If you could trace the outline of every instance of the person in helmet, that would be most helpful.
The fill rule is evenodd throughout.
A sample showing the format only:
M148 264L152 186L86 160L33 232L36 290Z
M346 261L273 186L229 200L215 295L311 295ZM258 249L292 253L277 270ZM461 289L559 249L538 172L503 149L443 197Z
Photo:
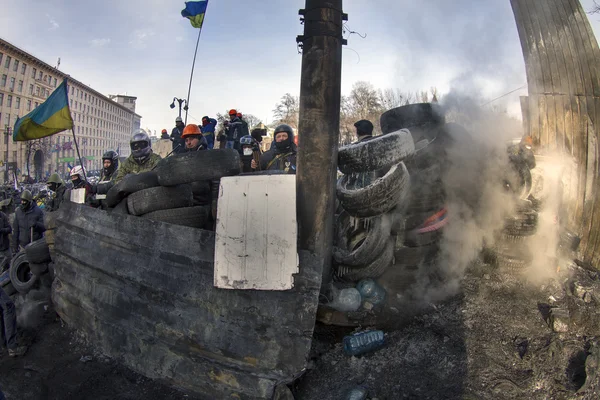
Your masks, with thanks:
M48 179L47 183L48 189L55 193L54 194L46 206L46 210L50 212L58 210L64 198L64 195L66 190L66 186L64 182L57 173L52 173Z
M166 129L162 129L161 135L161 139L170 139L170 137L167 130Z
M93 190L92 185L88 183L86 179L87 177L84 169L81 165L77 165L71 169L70 174L71 181L73 185L73 190L80 189L85 189L84 195L85 203L91 206L93 199Z
M269 151L263 153L260 159L260 165L253 160L252 163L252 168L257 168L260 166L260 170L280 170L287 173L296 174L296 160L297 148L294 142L294 133L293 128L286 124L281 124L275 128L274 137L274 143Z
M246 135L240 139L241 151L241 166L242 172L247 173L255 171L260 169L260 158L261 154L259 145L257 141L250 135ZM252 168L252 163L253 159L255 162L256 168Z
M14 253L16 254L20 248L25 246L31 242L42 238L45 231L44 218L42 210L33 201L32 193L28 190L24 190L21 195L21 205L16 211L13 225L14 229L13 238L14 236Z
M217 122L217 120L213 118L209 118L207 115L202 118L202 128L201 126L202 133L207 142L208 149L213 149L215 140L215 133Z
M358 143L372 139L373 128L374 129L373 125L370 121L366 120L361 120L354 123L354 127L356 128L357 142Z
M208 146L207 142L197 124L188 124L184 129L182 137L185 143L185 148L186 152L194 151L207 150Z
M140 129L134 133L130 141L131 154L123 163L118 170L117 176L114 180L115 184L121 181L127 174L137 174L154 169L162 157L152 152L151 141L148 135L144 130Z
M90 204L94 207L105 209L107 208L104 201L109 190L114 184L118 169L119 161L119 157L118 153L112 150L109 150L104 153L102 158L103 162L103 167L100 181L96 184L92 185L92 192L94 197Z
M237 116L240 120L242 124L242 131L244 136L250 135L249 127L247 121L246 122L243 118L243 115L240 111L239 113L238 111Z
M226 137L226 148L237 149L239 152L240 148L239 141L244 135L243 125L242 122L237 115L237 111L235 109L231 109L229 112L230 119L227 125L225 133Z
M185 127L185 126L181 117L177 117L175 121L177 125L173 129L170 137L173 142L172 145L173 153L183 153L185 150L185 145L183 140L181 136Z

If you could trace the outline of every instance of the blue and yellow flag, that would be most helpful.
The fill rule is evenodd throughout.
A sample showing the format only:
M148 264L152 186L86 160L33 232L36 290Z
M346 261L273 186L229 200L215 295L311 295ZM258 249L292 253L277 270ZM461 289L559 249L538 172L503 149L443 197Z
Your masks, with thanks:
M13 141L26 141L33 140L49 136L73 128L73 122L69 108L67 92L68 92L66 78L61 85L49 96L47 100L30 113L21 118L17 119L14 127L13 136Z
M193 27L201 29L204 20L204 16L207 10L208 0L202 0L200 1L193 1L185 2L185 9L180 12L182 16L189 19Z

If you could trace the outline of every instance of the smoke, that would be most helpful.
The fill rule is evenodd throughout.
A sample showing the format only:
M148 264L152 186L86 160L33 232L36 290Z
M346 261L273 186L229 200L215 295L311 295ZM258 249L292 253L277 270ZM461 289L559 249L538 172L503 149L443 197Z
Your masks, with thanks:
M520 122L501 114L491 112L478 107L476 100L456 93L451 93L445 97L442 106L446 109L447 123L446 133L454 140L446 149L447 155L447 164L443 169L442 181L446 194L446 206L449 222L444 228L444 233L440 243L440 251L435 265L421 265L416 283L412 288L412 297L428 303L442 300L457 293L466 270L479 256L484 245L489 246L495 242L497 233L503 226L505 218L515 211L516 199L504 188L503 179L510 169L506 143L523 135Z
M44 318L47 314L51 306L51 293L49 287L42 286L38 289L34 289L27 293L28 294L18 296L15 302L17 313L17 323L19 327L29 329L36 329L44 323Z

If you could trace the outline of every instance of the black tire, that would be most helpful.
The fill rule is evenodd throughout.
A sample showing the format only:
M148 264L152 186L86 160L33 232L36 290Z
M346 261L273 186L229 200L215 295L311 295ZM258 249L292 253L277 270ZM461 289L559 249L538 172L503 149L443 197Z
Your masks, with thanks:
M334 259L337 263L352 266L366 265L374 261L381 253L385 246L390 234L390 227L389 223L383 221L381 216L376 217L366 220L356 220L357 227L352 226L351 216L346 212L342 212L336 222L336 229L335 246L333 252ZM366 230L364 224L369 224Z
M126 196L127 195L123 192L122 192L120 188L120 183L122 182L119 182L109 189L109 190L106 195L105 202L106 206L110 208L116 207Z
M226 176L238 175L240 172L240 157L238 152L232 149L220 149L216 150L192 152L175 155L162 160L156 169L159 183L163 186L171 186L205 180L217 179Z
M9 296L12 296L17 293L17 291L12 284L10 282L1 289Z
M32 263L42 264L51 261L51 257L48 245L44 237L40 239L26 245L24 248L25 253L28 261Z
M362 267L354 267L343 265L338 265L338 276L346 280L356 281L368 278L376 278L382 275L390 265L392 263L394 256L394 241L390 239L385 241L386 245L379 257L369 264Z
M436 258L439 252L439 245L436 243L418 247L405 247L395 250L394 255L394 265L401 267L414 267L419 265L424 262L427 262Z
M188 207L169 209L159 210L142 215L142 218L145 218L157 221L178 225L186 226L194 228L201 228L205 227L210 211L210 207L206 206L198 206L194 207Z
M417 103L394 108L383 113L380 118L380 126L384 134L403 128L420 127L427 125L441 125L445 122L445 118L443 110L439 105L430 103Z
M201 195L209 194L211 192L210 181L206 180L202 181L198 181L190 183L190 185L192 192L194 196Z
M341 147L338 153L338 168L345 174L373 171L384 169L397 164L414 153L414 144L410 131L402 129L385 135L377 136L370 140Z
M137 174L129 174L124 177L118 184L119 188L119 192L125 195L137 192L143 190L151 188L160 186L158 179L157 172L153 170L154 171L148 171Z
M189 185L181 185L170 187L156 187L143 190L130 194L127 198L127 207L130 214L138 216L155 211L185 207L191 207L193 199L191 189Z
M511 159L509 163L509 168L504 172L503 183L505 189L519 199L527 199L527 198L531 192L532 186L532 178L530 170L527 164L519 160Z
M559 232L559 246L558 244L560 250L566 252L575 252L579 247L581 239L578 235L573 232L564 229Z
M419 247L428 245L434 243L438 242L442 239L443 235L443 229L438 229L440 230L430 232L420 233L414 232L414 231L406 233L405 241L405 245L409 247Z
M505 219L505 223L503 233L512 236L530 236L535 234L537 229L538 213L534 211L526 211L522 212L519 212L513 216Z
M29 267L32 273L37 276L39 277L47 271L48 271L48 264L46 263L35 263L29 262Z
M339 179L337 185L337 196L345 210L351 215L358 217L371 217L383 214L389 211L406 200L410 192L410 178L404 163L393 166L383 177L377 179L372 183L364 188L354 189L350 189L346 187L349 177L350 176L346 175Z
M418 214L427 212L431 210L438 210L444 207L446 197L445 196L445 191L441 182L439 182L427 187L422 187L417 190L412 192L410 196L409 204L407 208L407 214Z
M127 204L127 200L126 198L122 200L115 206L115 207L111 209L111 212L115 214L128 215L129 215L129 213Z
M398 210L393 210L388 214L391 221L391 225L390 234L394 236L403 235L406 230L406 220L404 215L405 214Z
M28 293L33 288L38 278L31 272L25 252L21 251L14 256L11 263L10 272L11 283L18 292L24 294Z
M523 259L500 253L495 254L495 263L499 268L514 272L519 272L527 268L531 264L530 260Z
M0 287L3 287L7 285L11 282L10 277L10 272L7 268L7 270L1 273L0 274Z

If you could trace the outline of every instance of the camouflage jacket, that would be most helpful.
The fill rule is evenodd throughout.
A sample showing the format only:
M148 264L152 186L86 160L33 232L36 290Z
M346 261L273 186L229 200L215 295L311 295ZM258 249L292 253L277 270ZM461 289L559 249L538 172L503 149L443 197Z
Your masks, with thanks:
M118 173L115 179L115 183L120 182L126 175L131 174L137 174L148 171L152 170L158 163L161 159L161 157L155 153L151 153L149 157L140 165L131 155L119 166Z

